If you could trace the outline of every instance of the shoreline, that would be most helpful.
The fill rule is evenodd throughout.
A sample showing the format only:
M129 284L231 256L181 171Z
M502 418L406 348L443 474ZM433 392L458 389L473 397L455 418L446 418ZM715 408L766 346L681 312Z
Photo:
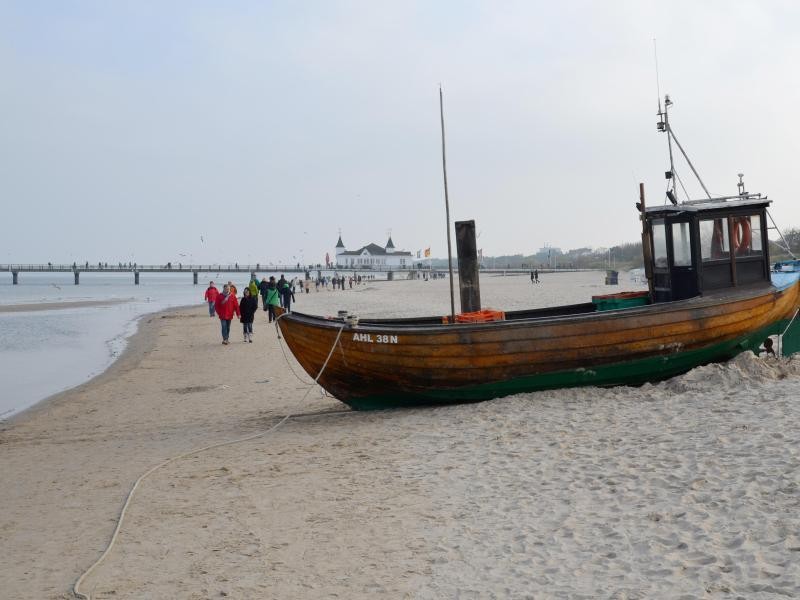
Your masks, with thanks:
M30 405L18 410L10 409L8 416L0 415L0 432L3 425L14 423L28 413L36 410L51 402L57 402L63 396L80 390L93 384L108 374L111 374L118 364L134 355L143 353L142 346L154 341L147 338L147 332L143 332L141 325L146 319L149 324L151 316L154 319L161 315L165 315L182 310L191 308L195 305L185 305L158 310L154 312L141 314L126 322L121 332L115 336L103 341L109 350L108 363L97 372L84 381L74 385L70 385L60 390L45 396ZM98 306L123 303L126 301L114 302L103 301L97 304L90 300L91 306ZM122 351L115 355L112 346L115 342L124 344Z
M0 434L6 426L13 426L30 414L46 410L49 404L61 402L65 397L75 394L79 394L82 390L102 382L105 378L110 377L118 370L126 367L134 368L136 364L128 365L126 364L141 358L154 344L157 325L152 325L154 321L172 313L191 308L190 306L174 307L160 310L153 313L146 313L136 317L126 324L129 328L133 324L134 330L128 335L123 337L124 348L106 367L82 383L69 387L44 397L33 404L19 411L15 411L8 418L0 418ZM106 345L111 343L115 338L106 341Z

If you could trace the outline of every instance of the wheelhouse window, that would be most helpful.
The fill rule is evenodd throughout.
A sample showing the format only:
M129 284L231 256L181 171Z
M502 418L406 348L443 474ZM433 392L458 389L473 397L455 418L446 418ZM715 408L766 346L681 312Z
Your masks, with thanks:
M703 262L730 258L729 257L730 250L727 218L723 217L720 218L700 220L699 225L701 252Z
M690 232L690 225L687 221L683 223L672 223L672 230L673 262L674 266L691 266L692 262L691 257Z
M653 257L655 267L667 268L668 264L667 250L666 231L664 220L652 220Z
M733 231L732 246L737 257L748 256L760 256L763 251L761 233L760 216L756 215L750 215L746 216L733 218Z

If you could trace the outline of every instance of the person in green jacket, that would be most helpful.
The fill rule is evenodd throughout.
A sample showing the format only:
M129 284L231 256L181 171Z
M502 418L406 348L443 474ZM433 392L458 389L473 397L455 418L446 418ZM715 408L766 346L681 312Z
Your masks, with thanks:
M277 318L275 314L275 306L280 305L280 292L275 281L275 277L271 276L267 286L267 291L265 297L268 310L268 322L271 322Z

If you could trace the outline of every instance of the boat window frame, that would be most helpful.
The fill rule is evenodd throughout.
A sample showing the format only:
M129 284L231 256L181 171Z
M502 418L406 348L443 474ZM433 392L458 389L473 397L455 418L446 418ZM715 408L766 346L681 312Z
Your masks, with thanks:
M695 259L694 255L693 232L693 225L692 220L685 219L679 220L669 220L669 234L670 266L682 269L694 267ZM686 257L680 262L677 261L676 240L675 230L676 226L680 226L685 227L685 244L683 244L683 253Z
M762 215L759 213L749 213L745 214L730 215L732 235L731 238L731 246L732 254L737 262L763 260L765 253L765 246L762 225ZM750 231L750 244L751 248L755 232L757 232L758 239L760 247L758 250L752 250L748 253L741 253L739 248L734 249L734 237L737 235L736 230L736 224L742 219L750 219L749 225ZM753 227L753 219L758 219L758 227Z
M730 262L732 257L730 236L731 224L731 215L725 214L698 218L697 221L699 261L700 264L717 264ZM716 229L716 221L721 221L718 231L723 237L722 244L721 255L717 256L713 256L712 246L714 233L714 229ZM708 222L713 222L711 235L708 246L710 256L706 257L704 244L703 229L703 224Z
M665 270L669 270L670 266L669 245L667 237L667 225L668 219L664 218L656 218L651 220L650 224L652 251L652 263L654 269ZM657 246L657 240L656 231L658 227L662 228L663 234L659 241L663 240L663 264L658 263L659 256Z

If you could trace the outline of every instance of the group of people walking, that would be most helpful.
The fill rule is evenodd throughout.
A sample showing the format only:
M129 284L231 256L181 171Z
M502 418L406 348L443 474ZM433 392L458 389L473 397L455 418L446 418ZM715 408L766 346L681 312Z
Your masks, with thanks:
M238 317L242 325L244 342L253 343L253 325L258 307L258 295L262 298L263 311L268 312L268 322L272 322L277 319L275 307L280 305L286 312L290 312L291 304L295 299L294 292L294 281L290 284L282 274L280 278L276 283L275 277L263 278L260 283L253 279L244 287L241 299L237 297L238 290L232 282L223 285L222 291L218 290L213 281L209 282L209 286L205 292L204 299L208 303L209 317L218 316L221 324L222 344L229 345L231 323L234 317Z
M330 285L334 290L337 289L344 290L346 287L353 288L353 284L359 285L362 283L362 279L374 279L374 275L340 276L336 273L333 277L325 276L318 277L314 282L317 293L321 286L324 290ZM308 286L310 282L306 282L306 292L308 293L309 289Z

